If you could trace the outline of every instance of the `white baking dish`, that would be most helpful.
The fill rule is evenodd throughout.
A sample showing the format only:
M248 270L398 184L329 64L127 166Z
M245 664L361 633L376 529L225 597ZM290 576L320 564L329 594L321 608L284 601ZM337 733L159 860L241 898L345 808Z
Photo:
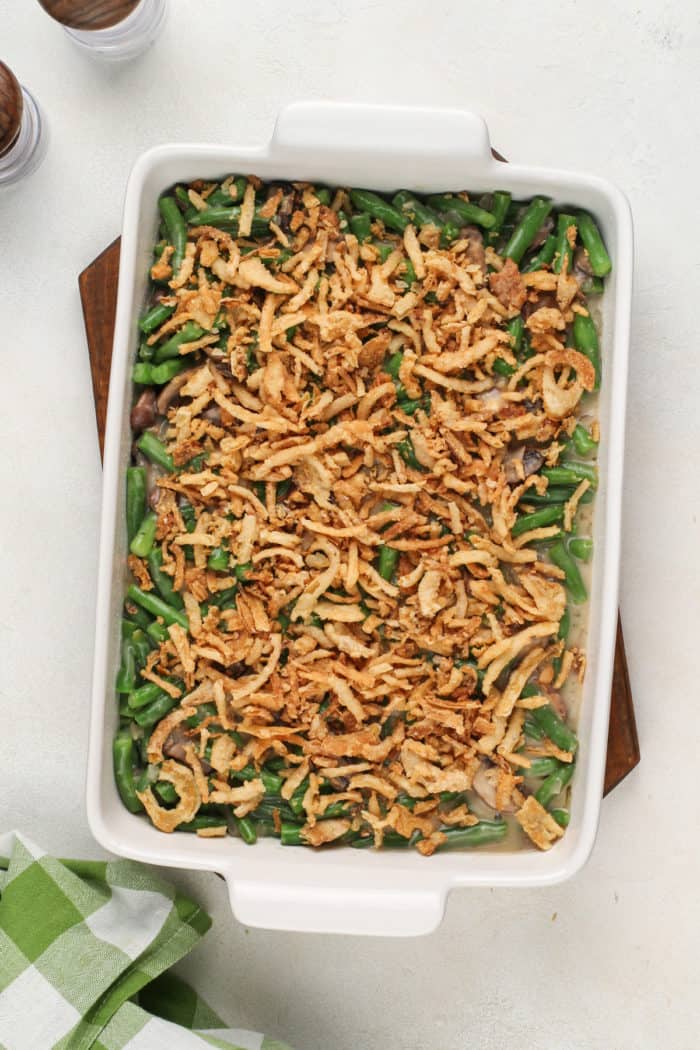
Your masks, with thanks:
M482 118L464 111L303 103L282 110L269 145L253 148L212 145L168 145L149 150L135 163L126 192L117 310L106 436L93 695L87 786L88 821L96 840L113 853L160 865L217 871L226 876L234 915L248 925L291 930L384 935L410 935L432 931L442 919L447 891L460 886L545 886L571 877L585 863L594 843L602 793L617 612L620 521L626 381L633 256L631 215L625 196L610 183L591 176L494 161L487 130ZM136 320L147 298L147 274L157 223L157 198L170 184L240 171L278 179L299 179L388 190L406 187L423 192L453 189L503 189L525 198L540 192L591 211L598 219L615 265L602 302L604 370L601 397L600 483L596 503L587 672L579 728L580 750L573 790L571 822L565 837L548 853L531 851L452 853L424 858L414 851L378 853L341 848L322 852L284 847L268 838L252 848L233 838L209 840L181 834L165 835L124 808L115 789L111 765L111 742L118 717L113 684L119 660L119 624L125 577L124 477L129 455L130 370L137 343Z

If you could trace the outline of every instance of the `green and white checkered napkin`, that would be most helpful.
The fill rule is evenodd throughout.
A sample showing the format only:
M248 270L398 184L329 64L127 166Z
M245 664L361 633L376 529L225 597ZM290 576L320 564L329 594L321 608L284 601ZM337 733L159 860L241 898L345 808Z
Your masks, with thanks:
M208 1046L237 1050L290 1050L284 1044L255 1033L232 1030L182 981L166 971L193 948L212 923L208 915L195 903L176 894L174 888L143 867L128 861L100 862L59 860L46 854L23 835L11 833L0 837L0 912L0 1046L5 1050L201 1050Z

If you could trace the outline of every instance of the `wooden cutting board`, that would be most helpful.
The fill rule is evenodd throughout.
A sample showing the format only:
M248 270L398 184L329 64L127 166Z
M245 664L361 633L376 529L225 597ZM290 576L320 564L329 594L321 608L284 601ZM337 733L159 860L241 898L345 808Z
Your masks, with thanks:
M109 381L117 294L120 242L117 238L78 276L90 358L100 450L103 451ZM611 791L641 760L621 625L618 618L616 646L611 698L611 708L605 780L605 794Z

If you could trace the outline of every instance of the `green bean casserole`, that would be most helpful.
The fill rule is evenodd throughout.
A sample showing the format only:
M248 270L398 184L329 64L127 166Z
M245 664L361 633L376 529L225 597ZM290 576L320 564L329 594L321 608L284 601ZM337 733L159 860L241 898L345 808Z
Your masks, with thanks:
M545 196L518 203L506 192L389 195L232 176L173 187L159 202L161 222L133 377L133 453L126 480L128 568L117 691L121 724L114 742L115 779L125 805L164 832L189 831L205 837L278 838L286 846L414 847L422 854L498 843L550 849L565 832L578 741L573 727L586 657L571 615L585 605L598 429L595 405L601 373L598 332L590 307L612 265L592 216L558 209Z

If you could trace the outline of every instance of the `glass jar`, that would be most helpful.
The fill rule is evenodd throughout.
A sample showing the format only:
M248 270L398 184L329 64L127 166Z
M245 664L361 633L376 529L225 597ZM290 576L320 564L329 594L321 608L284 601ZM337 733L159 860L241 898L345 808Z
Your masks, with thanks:
M31 174L39 166L45 155L47 143L46 124L36 101L27 89L19 83L13 73L4 63L0 62L0 186L5 186Z
M78 47L91 56L108 61L124 61L134 58L153 45L163 26L167 12L167 0L38 0L47 12L62 24L66 33Z

